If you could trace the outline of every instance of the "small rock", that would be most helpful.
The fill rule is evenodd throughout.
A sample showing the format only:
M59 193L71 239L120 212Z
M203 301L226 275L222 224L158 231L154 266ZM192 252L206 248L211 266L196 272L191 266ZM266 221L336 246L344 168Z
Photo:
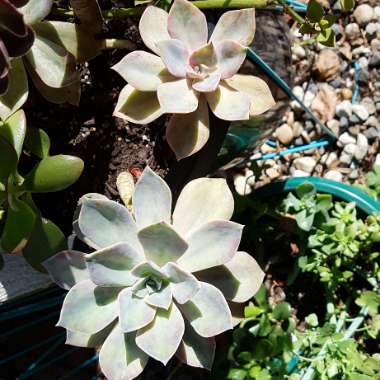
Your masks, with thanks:
M348 175L349 179L357 179L359 176L359 171L357 169L353 169L355 170L352 170L350 174Z
M354 17L356 21L359 25L364 25L368 23L375 17L375 13L373 8L367 4L362 4L357 7L356 8L353 14Z
M286 145L290 144L293 140L294 137L292 128L288 125L287 124L283 124L277 129L275 133L276 137L282 144Z
M353 156L344 152L342 152L339 159L341 163L348 165L352 162Z
M336 89L343 87L345 85L345 81L340 77L338 77L333 80L329 82L329 85Z
M336 135L339 135L340 128L340 124L338 120L334 119L330 120L326 123L328 128Z
M307 177L311 175L307 172L301 170L295 169L297 170L294 170L292 174L294 178L295 177Z
M330 170L324 174L324 178L335 181L340 182L342 182L343 178L343 174L336 170Z
M361 55L367 55L371 53L371 49L368 47L362 45L352 50L352 55L355 57L357 57Z
M360 121L359 117L356 115L354 114L350 116L349 119L350 124L353 125L358 124Z
M344 129L348 127L349 126L349 122L348 118L343 116L344 117L339 118L341 119L339 120L341 129Z
M379 137L379 130L375 127L370 127L370 128L366 130L363 132L367 139L371 141Z
M380 123L379 119L375 116L371 116L366 120L365 125L367 126L376 128L380 130Z
M369 60L369 67L372 68L379 68L380 66L380 52L374 52L371 56Z
M266 175L272 180L273 180L279 177L280 175L280 173L274 168L268 168L266 171Z
M352 40L357 38L361 36L359 25L356 23L350 23L346 25L345 29L345 33L348 39Z
M380 24L372 22L368 24L365 29L367 40L371 41L373 39L376 37L376 34L380 27Z
M332 80L336 77L340 70L340 60L338 55L333 50L329 49L323 49L318 55L316 59L315 67L317 72L321 79L328 81Z
M313 157L309 157L305 156L306 157L300 157L296 159L293 161L293 165L296 169L301 170L308 173L311 173L316 165L316 161Z
M301 46L300 45L296 45L292 47L292 52L295 56L296 58L301 59L306 57L306 53L305 49Z
M352 126L348 128L349 133L354 136L357 136L358 135L360 131L360 126L358 125L354 125L356 126Z
M301 123L298 121L297 121L292 125L293 135L293 136L297 138L301 136L303 129L302 123Z
M361 121L365 121L367 120L369 116L369 112L367 111L366 107L361 104L354 104L352 108L353 113L357 116L358 116Z
M343 88L341 91L341 96L343 100L351 100L352 98L352 94L353 96L352 90L348 88Z
M375 159L374 166L380 165L380 153L378 154L377 154Z
M346 100L344 100L336 106L336 115L339 117L344 117L348 118L351 116L352 112L352 104L350 101Z
M367 69L368 67L368 60L367 58L363 56L364 57L360 57L357 62L358 62L359 67L362 69Z
M343 151L345 153L352 156L350 157L353 157L355 155L357 147L356 144L350 144L352 143L345 145Z
M378 20L379 22L380 20L380 6L376 6L374 9L374 18Z
M322 122L326 122L330 120L334 117L336 109L337 101L337 97L332 87L325 83L321 85L320 90L315 98L312 103L311 106L312 111L314 111Z
M376 38L371 41L371 49L374 51L380 51L380 40Z
M361 102L360 104L363 105L369 114L370 115L371 115L375 114L376 110L376 107L374 102L371 98L367 97L365 97Z
M358 161L363 159L367 154L368 150L368 140L364 134L359 133L357 137L357 142L355 154L355 157Z
M335 152L331 152L326 159L325 164L327 168L329 168L338 161L338 157L336 153Z
M251 193L252 191L251 187L249 186L247 182L247 178L243 175L236 175L234 179L234 183L235 189L238 194L243 196Z
M348 132L345 132L339 136L338 140L339 146L343 147L349 144L356 144L356 140L355 137L351 136Z
M358 73L358 81L360 85L368 86L369 77L369 73L367 69L360 69Z

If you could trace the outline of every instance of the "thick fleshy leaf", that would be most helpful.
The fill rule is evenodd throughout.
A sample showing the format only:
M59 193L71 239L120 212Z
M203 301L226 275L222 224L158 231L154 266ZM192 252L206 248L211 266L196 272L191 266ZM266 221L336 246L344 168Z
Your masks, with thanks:
M77 347L94 348L100 347L103 343L114 327L113 323L106 327L102 330L96 333L91 335L78 332L74 332L66 329L66 340L65 344L75 346Z
M75 58L62 47L47 39L37 36L36 37L33 46L25 56L29 64L43 82L50 87L57 88L67 86L78 80L75 68ZM45 70L47 66L50 70Z
M188 183L183 189L177 201L173 215L173 224L175 229L182 235L187 236L190 232L204 224L213 220L229 220L233 214L234 206L234 201L233 196L227 184L226 180L214 178L199 178Z
M215 48L213 43L209 43L192 52L189 58L189 62L192 67L201 74L202 74L203 69L207 71L207 70L211 70L217 66L218 60Z
M200 288L200 285L197 280L193 275L182 270L179 266L174 263L167 263L163 269L169 278L170 284L172 291L174 297L178 303L182 304L188 302L197 292Z
M230 261L222 266L211 268L195 274L196 277L202 281L210 283L220 289L226 298L227 299L236 302L245 302L254 296L259 289L264 278L265 274L255 260L250 255L245 252L237 252Z
M220 70L221 75L221 79L229 78L233 76L240 68L244 61L246 57L246 48L234 41L230 40L226 40L219 42L216 46L216 53L218 61L218 70Z
M230 221L216 220L203 225L189 234L186 240L190 247L178 261L178 265L185 270L189 272L194 272L224 264L231 260L238 248L242 233L243 226L239 224Z
M158 309L154 321L150 324L137 332L136 341L137 346L150 356L166 365L169 360L176 352L183 336L185 328L182 316L176 305L173 302L168 310L162 309Z
M198 152L207 143L210 134L209 125L209 119L207 103L204 97L200 96L197 110L191 113L185 114L176 114L172 115L166 129L166 138L169 145L176 155L177 160L180 160Z
M193 90L191 85L191 81L187 79L181 79L176 81L168 82L160 84L157 89L157 94L159 102L161 106L162 112L167 113L188 113L192 112L196 110L198 106L198 97L197 93Z
M196 333L189 323L185 323L185 332L180 346L176 354L179 359L183 362L190 366L203 368L211 370L214 359L216 346L214 338L206 338L202 337Z
M250 111L250 116L254 116L259 115L263 113L275 105L275 101L272 95L269 87L265 81L261 78L249 75L236 74L225 82L231 87L238 91L248 94L250 97L251 102Z
M80 282L73 286L66 296L62 308L60 318L57 325L65 328L71 331L80 332L87 334L94 334L102 330L117 318L118 314L118 305L117 298L120 288L104 287L98 287L89 280L85 280Z
M201 80L197 81L194 81L192 85L193 89L200 92L214 92L219 84L221 77L221 73L218 71L214 73Z
M172 291L171 286L167 283L168 284L163 284L163 285L160 290L157 291L146 296L144 299L145 302L150 305L158 308L162 308L166 310L170 307L172 300Z
M136 220L137 226L141 229L155 223L165 222L170 224L171 220L172 198L171 191L165 181L161 178L147 166L144 170L136 185L132 199L134 214Z
M81 252L72 250L65 250L67 251L62 251L44 261L43 265L49 273L53 281L62 288L68 290L78 283L85 280L89 279L89 274L87 270L85 259L85 254Z
M128 288L121 291L118 298L119 308L119 317L120 327L122 331L126 333L135 331L147 325L152 322L155 316L156 312L155 308L149 305L142 299L138 297L133 294L130 288Z
M127 208L120 204L111 200L91 198L87 198L83 200L77 224L80 231L85 242L96 249L101 249L120 242L126 242L135 250L140 254L144 253L137 237L137 228L135 223Z
M211 109L215 116L223 120L232 121L245 120L249 120L249 114L251 102L250 96L245 93L237 91L228 86L222 81L216 90L217 91L205 93L208 103Z
M91 280L97 285L102 286L131 286L136 282L137 278L131 274L131 270L137 265L145 260L144 256L141 252L134 250L129 244L121 242L110 246L86 256L86 261Z
M157 265L153 262L145 262L138 265L132 270L132 274L136 276L141 278L145 278L151 276L158 277L156 278L162 279L167 277L166 273ZM139 287L137 285L136 289Z
M0 141L1 159L2 159L0 167L0 185L1 191L4 191L7 183L8 183L8 179L11 174L16 172L17 168L18 160L17 152L11 144L7 139L0 136Z
M28 82L23 62L21 58L16 58L11 60L11 69L9 73L9 84L7 92L4 95L0 96L0 118L4 120L6 119L18 109L22 107L28 97Z
M188 247L188 245L176 232L170 225L164 222L151 225L139 231L138 237L144 249L144 252L147 260L152 261L161 267L170 261L175 262L185 252Z
M27 69L29 75L33 82L33 83L42 96L48 101L55 104L62 104L66 102L75 106L79 106L81 92L80 77L78 72L76 72L76 77L77 79L70 84L66 86L60 87L51 87L45 84L45 82L41 79L28 62L26 59L24 62Z
M153 54L143 51L134 51L124 57L122 60L112 67L112 69L119 73L131 86L140 91L156 91L158 85L171 77L167 71L161 58Z
M158 42L157 46L159 50L159 54L166 67L171 74L176 77L184 78L186 76L188 65L189 52L187 48L184 43L179 40L173 39Z
M111 380L131 380L137 377L144 369L148 361L148 357L135 343L135 333L124 334L117 324L102 346L99 355L99 363L102 371L106 377Z
M8 31L17 36L20 37L24 36L27 33L22 14L18 11L12 3L7 1L2 1L0 10L1 26L3 30Z
M80 158L66 155L57 155L55 156L48 156L36 164L32 170L25 176L25 180L22 185L22 189L27 191L40 193L60 191L70 186L78 180L84 168L84 163Z
M245 46L249 46L251 43L254 37L256 27L255 20L255 9L249 8L250 9L235 10L224 13L220 18L212 34L210 41L215 42L219 42L225 40L233 40Z
M232 328L232 320L231 313L226 300L220 290L209 284L201 282L201 288L190 301L185 304L180 306L181 311L197 333L203 337L212 337Z
M169 33L172 38L181 40L189 49L194 50L206 44L208 35L207 23L205 15L195 6L190 1L182 0L175 0L169 12L168 25L168 29Z
M23 7L18 9L24 16L24 22L29 25L31 25L42 20L49 14L53 4L53 0L29 0Z
M4 123L0 128L0 135L8 141L12 145L16 152L19 159L22 152L23 145L26 133L26 119L25 114L23 110L19 110L7 119Z
M113 114L115 116L137 124L147 124L155 120L164 113L160 106L156 92L144 92L136 90L131 85L126 85L122 90L119 95L118 101Z
M168 13L160 8L153 6L148 6L143 13L140 19L139 25L139 29L141 37L145 45L150 49L157 54L159 54L159 50L157 47L157 43L164 40L169 40L170 36L168 32Z
M62 46L70 53L74 56L77 62L85 62L95 57L101 53L101 49L105 47L105 39L96 39L93 34L88 32L87 26L71 23L72 22L50 21L45 20L45 21L34 24L33 29L39 36L46 38L57 44Z

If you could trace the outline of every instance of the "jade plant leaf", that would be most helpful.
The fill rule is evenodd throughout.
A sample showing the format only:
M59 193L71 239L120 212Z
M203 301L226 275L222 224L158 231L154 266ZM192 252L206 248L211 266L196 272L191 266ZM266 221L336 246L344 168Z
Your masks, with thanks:
M45 158L49 155L50 147L50 139L46 132L38 128L28 127L25 138L24 144L27 149L32 153L41 159Z
M27 176L25 176L25 181L22 186L22 189L26 191L43 193L44 192L51 192L63 190L73 184L80 176L83 170L84 164L82 160L74 156L58 155L56 156L50 156L41 160Z
M251 298L260 288L264 275L254 259L244 252L237 252L243 226L229 221L233 208L233 197L225 181L220 179L200 179L190 182L179 197L175 220L172 225L172 196L168 185L147 166L140 177L132 195L132 204L130 209L99 194L87 194L80 199L73 223L76 236L96 251L89 253L70 251L59 252L44 263L52 278L58 285L66 289L71 286L63 305L59 325L66 328L70 344L82 346L89 344L89 337L117 323L108 337L100 342L100 366L110 380L115 380L123 376L128 379L132 379L140 374L147 362L147 357L151 357L165 364L175 355L188 364L196 367L211 368L215 350L214 336L232 328L242 318L243 302ZM228 304L227 299L234 300Z

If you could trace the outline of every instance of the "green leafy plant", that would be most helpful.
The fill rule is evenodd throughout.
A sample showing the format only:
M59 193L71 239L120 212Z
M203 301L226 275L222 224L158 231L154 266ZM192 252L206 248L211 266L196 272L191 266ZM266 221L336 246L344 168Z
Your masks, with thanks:
M358 187L365 191L371 196L375 199L378 200L380 199L380 165L375 165L372 169L372 170L367 173L366 178L366 183L363 185L358 185Z
M83 169L83 162L78 158L71 156L59 155L53 156L49 155L50 141L46 133L39 129L27 128L24 112L19 110L0 125L0 149L1 153L0 172L0 205L1 209L0 230L0 242L2 251L12 253L23 251L26 260L37 269L41 269L39 263L53 253L55 249L65 247L65 240L62 232L51 222L43 219L32 198L32 193L39 193L59 191L69 186L78 179ZM26 150L38 160L32 170L25 174L20 174L18 163L22 155L23 150ZM46 243L45 248L36 250L36 246L41 240Z
M150 357L166 364L175 353L183 362L196 367L211 368L214 356L215 344L213 337L233 327L234 319L230 311L253 296L261 285L264 274L254 259L246 253L237 251L243 226L229 221L233 211L233 198L225 180L200 178L188 183L180 194L172 216L172 198L169 186L147 166L139 179L132 196L133 217L126 207L99 194L88 194L81 198L74 222L74 231L79 238L97 251L90 254L74 251L63 251L45 261L45 266L56 283L69 291L64 301L58 325L67 329L67 344L85 347L101 346L99 357L101 368L108 379L133 379L141 373Z
M34 35L31 29L24 22L23 15L16 9L26 4L28 0L7 0L0 2L0 95L4 94L8 89L9 81L10 59L24 55L30 48L34 40Z
M121 91L114 115L134 123L143 124L149 123L165 113L173 114L166 130L166 139L179 160L197 152L205 145L209 137L209 125L208 106L217 118L230 121L243 120L261 114L271 108L275 103L268 86L261 78L237 73L246 58L246 48L253 40L255 29L255 14L253 8L227 12L221 16L209 40L206 17L197 7L187 0L175 0L170 10L169 14L160 8L148 6L141 17L139 25L140 34L146 46L158 55L142 51L135 51L129 54L113 67L128 83Z
M76 62L82 62L97 55L104 46L104 40L96 40L91 33L87 33L78 26L72 23L51 21L43 21L50 12L54 0L30 0L22 7L17 10L22 15L30 37L30 41L16 58L11 59L9 63L9 84L6 92L0 98L0 117L3 121L22 107L28 96L28 84L27 73L43 97L54 103L62 103L67 102L78 105L80 96L80 78L75 66Z
M233 380L254 380L277 379L284 379L288 372L287 367L287 362L291 359L293 346L292 339L292 335L295 331L296 321L292 314L290 305L284 301L275 305L269 304L266 288L263 285L251 303L245 309L245 319L234 332L233 336L234 340L230 348L228 356L231 366L227 378Z

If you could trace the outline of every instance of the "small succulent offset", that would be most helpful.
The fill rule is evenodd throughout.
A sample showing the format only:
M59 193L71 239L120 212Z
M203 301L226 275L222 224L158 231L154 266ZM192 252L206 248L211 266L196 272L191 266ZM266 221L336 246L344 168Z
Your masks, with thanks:
M4 94L8 88L9 82L10 58L13 57L19 57L25 54L30 48L34 40L34 35L31 29L24 22L23 15L16 9L26 4L29 0L1 0L0 3L0 95Z
M169 13L154 6L147 7L140 20L139 27L140 33L145 45L157 55L142 51L135 51L129 54L113 67L128 83L121 91L114 115L137 124L148 124L165 113L175 114L170 118L166 131L167 141L179 160L191 155L202 149L209 137L209 122L208 105L217 118L229 121L242 121L263 113L273 106L275 102L268 86L262 79L253 76L237 74L246 57L246 50L253 40L255 31L255 9L236 10L224 13L220 18L209 40L206 17L198 8L186 0L175 0Z
M133 217L126 207L99 194L88 194L81 198L73 223L76 236L97 251L87 254L74 250L60 252L45 261L44 265L56 283L69 291L64 301L58 325L67 329L67 344L85 347L101 347L99 355L100 365L107 379L132 379L140 374L151 357L166 364L174 354L183 362L196 367L211 368L214 356L215 344L214 336L232 328L238 322L237 311L242 312L244 302L251 298L260 288L264 274L254 259L246 253L238 251L243 226L230 221L234 205L231 193L224 179L196 179L187 184L180 195L173 213L171 191L163 180L147 167L137 182L132 198Z

